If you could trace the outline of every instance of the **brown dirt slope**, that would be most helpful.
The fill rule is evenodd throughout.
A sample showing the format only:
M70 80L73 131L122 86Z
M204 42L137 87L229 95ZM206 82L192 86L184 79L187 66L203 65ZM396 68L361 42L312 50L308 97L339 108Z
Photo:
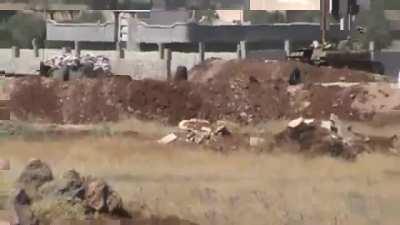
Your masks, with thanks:
M325 87L314 83L343 81L344 76L346 82L364 82L373 80L372 74L344 69L321 68L289 62L266 63L262 61L247 60L245 61L229 61L225 63L209 61L218 67L214 72L207 71L213 67L201 65L195 68L196 72L190 77L190 81L174 82L168 82L149 80L132 80L126 76L115 76L110 78L96 79L81 79L64 82L36 77L29 77L16 78L13 82L10 95L10 106L12 114L15 119L21 120L79 124L84 123L95 123L105 121L116 121L133 116L144 119L155 119L174 124L183 119L200 118L212 121L223 119L244 123L255 123L271 119L292 118L299 115L320 118L328 118L332 112L344 119L370 119L371 112L360 114L353 104L362 91L360 89L361 85L348 87L333 86ZM294 91L289 91L294 86L289 86L287 81L290 73L295 66L299 67L303 74L303 85L296 86ZM207 80L201 77L202 73L207 75Z

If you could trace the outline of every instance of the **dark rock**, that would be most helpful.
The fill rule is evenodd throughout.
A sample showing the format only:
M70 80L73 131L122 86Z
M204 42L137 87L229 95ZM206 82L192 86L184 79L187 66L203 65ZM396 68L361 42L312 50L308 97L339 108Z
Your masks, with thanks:
M30 208L31 201L25 190L21 189L19 190L18 190L13 200L15 213L17 217L17 224L20 225L38 225L39 221Z
M104 181L100 180L93 180L88 182L85 188L85 202L88 207L95 210L96 211L102 212L107 210L107 206L106 197L107 199L108 186Z
M35 160L31 160L27 166L24 169L19 177L17 181L17 187L24 189L24 190L30 198L33 198L37 196L39 187L48 182L52 181L53 179L53 174L49 166L45 163L40 160L36 159Z
M122 199L115 191L111 191L108 195L106 205L107 203L108 212L113 214L121 212L123 209L123 204Z
M69 200L81 200L84 198L84 194L85 190L80 176L76 171L72 170L65 172L61 179L55 180L51 182L47 183L40 188L40 192L41 196L46 196L61 197L65 198Z
M186 67L184 66L178 66L174 77L174 81L186 81L188 78L188 72Z

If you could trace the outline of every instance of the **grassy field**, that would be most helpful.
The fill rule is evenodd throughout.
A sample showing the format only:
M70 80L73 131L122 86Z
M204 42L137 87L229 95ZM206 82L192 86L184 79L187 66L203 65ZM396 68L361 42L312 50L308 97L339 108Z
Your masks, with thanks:
M399 212L400 208L400 175L399 158L391 156L376 154L363 155L355 162L351 163L326 157L306 158L299 155L279 154L257 154L243 149L237 152L226 154L207 151L200 147L179 145L163 146L156 144L154 140L117 137L85 137L87 138L57 140L45 139L39 140L5 139L0 140L0 157L11 159L12 169L3 179L9 184L13 181L30 158L40 158L51 165L56 175L73 168L82 173L102 177L111 183L129 205L147 205L146 212L160 215L175 215L203 225L243 225L247 224L258 225L308 225L312 224L329 225L345 225L349 224L366 225L397 225L400 218ZM139 129L153 138L166 133L170 128L160 127L155 124L147 124L145 129ZM139 126L137 122L118 124L118 129Z

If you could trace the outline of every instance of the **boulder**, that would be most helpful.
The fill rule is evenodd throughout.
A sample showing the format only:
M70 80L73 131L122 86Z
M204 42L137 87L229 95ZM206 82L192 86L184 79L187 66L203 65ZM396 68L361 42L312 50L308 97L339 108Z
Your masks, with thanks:
M61 198L65 198L69 200L82 200L84 197L84 187L80 175L74 169L69 171L65 172L61 178L47 183L40 187L40 192L41 196L49 196Z
M45 163L40 160L36 159L32 159L28 164L23 170L18 179L17 180L17 187L23 189L27 192L28 196L32 198L38 195L38 191L39 187L48 182L49 182L53 180L53 174L49 166Z
M34 214L30 207L30 206L32 202L28 195L27 194L24 189L18 189L13 199L13 201L15 213L17 217L17 224L22 225L36 225L40 224L38 219Z
M114 191L110 191L107 196L107 201L106 201L108 212L114 214L119 212L123 210L123 204L122 199L119 195L119 194Z
M104 181L98 179L94 179L96 180L89 181L86 186L85 193L85 202L88 207L96 211L106 211L107 207L107 201L106 203L107 198L108 186Z

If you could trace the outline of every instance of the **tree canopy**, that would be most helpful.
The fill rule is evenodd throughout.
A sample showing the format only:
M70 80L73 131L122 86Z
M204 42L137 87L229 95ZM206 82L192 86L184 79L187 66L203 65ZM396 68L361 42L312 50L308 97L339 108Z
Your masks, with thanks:
M353 35L354 38L360 40L364 47L367 47L370 41L374 41L376 48L380 49L388 46L391 44L392 38L390 32L390 28L389 23L385 17L384 12L384 2L381 0L371 0L370 10L366 11L361 11L358 17L358 23L361 25L366 27L367 29L365 34L361 34L355 33Z

